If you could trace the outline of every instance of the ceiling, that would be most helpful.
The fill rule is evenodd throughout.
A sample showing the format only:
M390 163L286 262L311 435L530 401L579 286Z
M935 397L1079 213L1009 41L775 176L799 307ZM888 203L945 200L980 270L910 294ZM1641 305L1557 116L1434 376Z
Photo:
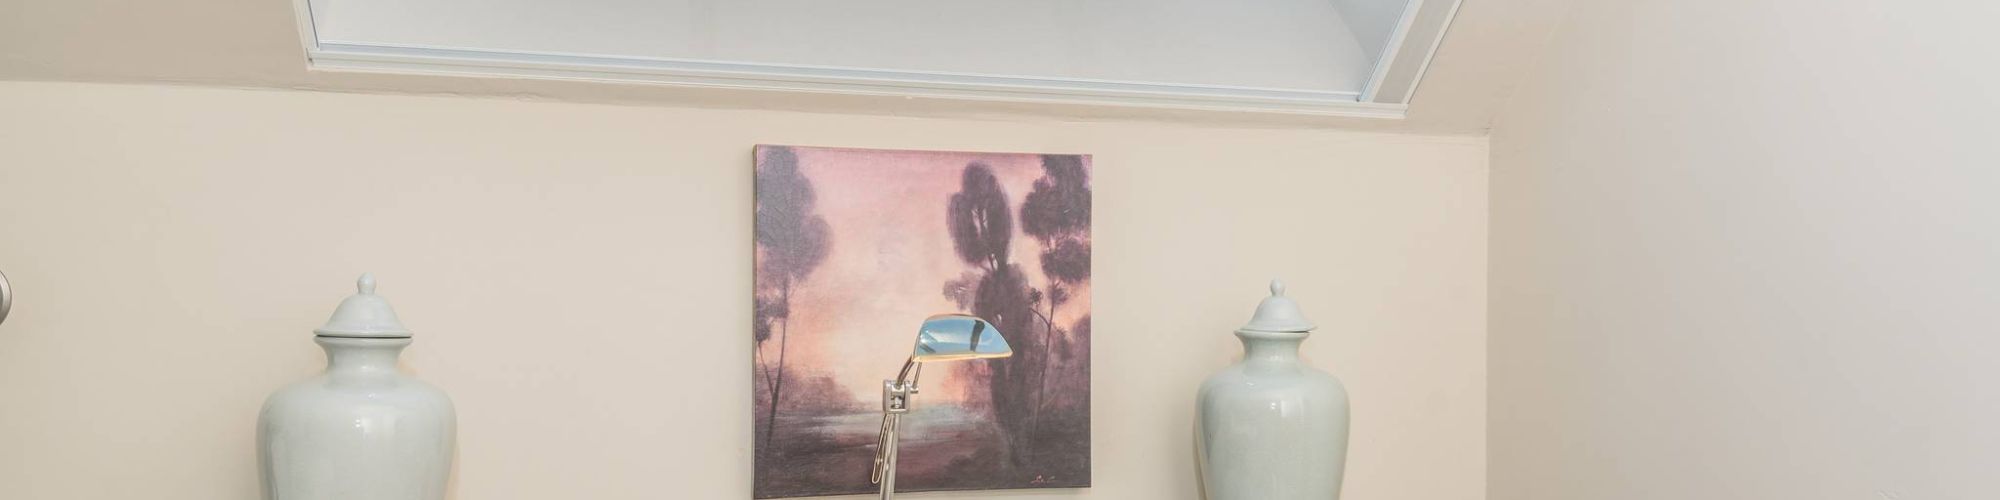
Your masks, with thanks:
M1571 0L1464 0L1403 119L1360 118L1253 112L1187 110L1087 104L1003 102L973 99L892 96L693 87L635 83L478 76L444 76L378 72L310 70L293 3L280 0L7 0L0 4L0 79L163 83L357 92L459 95L644 105L717 107L927 116L1099 120L1139 120L1279 127L1323 127L1433 134L1484 134L1497 110L1534 59Z

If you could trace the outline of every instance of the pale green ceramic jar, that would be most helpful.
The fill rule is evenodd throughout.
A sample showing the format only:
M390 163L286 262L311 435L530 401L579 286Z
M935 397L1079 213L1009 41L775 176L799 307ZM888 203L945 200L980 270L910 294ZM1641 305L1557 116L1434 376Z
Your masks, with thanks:
M1284 296L1284 285L1274 280L1271 295L1260 304L1251 322L1235 332L1246 349L1243 359L1205 380L1199 392L1197 406L1197 447L1204 488L1207 500L1336 500L1340 494L1346 455L1349 421L1348 396L1338 378L1305 364L1299 357L1299 347L1314 328L1291 299Z

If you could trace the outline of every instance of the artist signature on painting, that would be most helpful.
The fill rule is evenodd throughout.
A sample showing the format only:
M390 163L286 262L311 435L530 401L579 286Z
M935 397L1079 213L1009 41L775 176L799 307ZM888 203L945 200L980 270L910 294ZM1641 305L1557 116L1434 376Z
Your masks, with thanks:
M1039 485L1052 484L1057 481L1057 476L1049 475L1037 475L1028 483L1032 485Z

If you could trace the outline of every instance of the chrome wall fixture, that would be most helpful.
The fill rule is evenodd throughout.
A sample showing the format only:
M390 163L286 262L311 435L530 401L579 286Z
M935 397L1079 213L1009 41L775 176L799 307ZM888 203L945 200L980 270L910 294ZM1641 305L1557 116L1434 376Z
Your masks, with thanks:
M11 308L12 294L10 285L4 273L0 273L0 323L4 323Z

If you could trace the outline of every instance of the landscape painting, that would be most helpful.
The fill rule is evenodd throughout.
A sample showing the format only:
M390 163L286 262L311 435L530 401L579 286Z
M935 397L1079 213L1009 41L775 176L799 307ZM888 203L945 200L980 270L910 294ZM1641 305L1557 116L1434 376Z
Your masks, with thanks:
M911 352L920 323L935 313L968 313L988 320L1014 348L1013 357L936 364L924 371L910 412L903 417L897 491L919 491L1085 487L1090 484L1091 208L1091 158L1086 155L896 151L758 145L755 151L755 268L753 320L754 495L757 499L876 493L869 479L880 422L882 380L894 378Z

